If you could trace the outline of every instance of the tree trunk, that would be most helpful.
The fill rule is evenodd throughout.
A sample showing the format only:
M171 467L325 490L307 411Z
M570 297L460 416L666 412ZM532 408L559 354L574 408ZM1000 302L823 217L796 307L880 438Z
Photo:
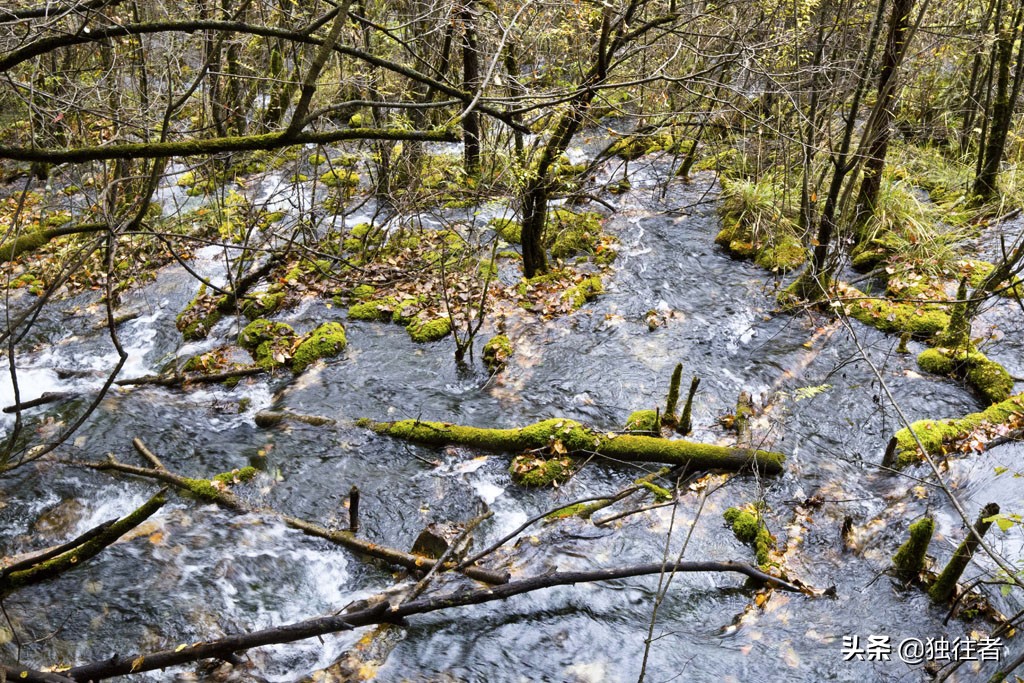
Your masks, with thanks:
M460 15L463 26L462 52L463 60L463 88L468 92L475 92L480 85L479 48L472 0L468 0L461 10ZM475 108L465 115L462 121L464 146L464 155L465 171L468 176L478 175L480 168L480 117Z
M862 181L856 204L854 223L858 231L874 213L877 201L891 133L891 125L894 117L893 108L896 98L894 77L906 51L906 34L910 27L910 16L915 0L895 0L890 17L887 40L882 60L876 108L877 115L873 120L872 129L867 137L868 145ZM857 240L862 238L858 233Z

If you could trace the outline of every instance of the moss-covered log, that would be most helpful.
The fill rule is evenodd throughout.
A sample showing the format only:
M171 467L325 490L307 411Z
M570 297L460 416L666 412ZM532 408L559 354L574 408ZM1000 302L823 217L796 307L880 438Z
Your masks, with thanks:
M147 519L165 504L166 500L162 490L133 512L109 525L99 533L82 544L56 556L24 569L10 572L3 572L0 576L0 597L5 596L25 586L46 580L83 564Z
M934 520L930 517L924 517L910 526L908 540L902 544L893 558L894 571L897 577L904 582L914 581L920 574L924 567L926 553L934 531Z
M705 469L745 470L752 469L768 474L781 473L785 457L782 453L742 448L734 448L647 436L599 433L584 427L575 421L564 419L550 419L517 429L495 429L461 426L448 423L411 420L392 422L379 422L363 419L357 423L380 434L432 445L458 444L499 452L515 452L546 448L557 443L568 453L590 454L595 453L623 462L654 462Z
M970 414L961 418L941 420L921 420L911 424L914 434L907 427L896 433L895 460L894 464L899 468L918 461L920 457L918 446L914 438L915 433L929 455L941 455L964 439L972 435L980 435L987 427L1024 419L1024 394L1018 394L992 406L981 412Z
M964 381L977 391L989 403L997 403L1008 399L1013 389L1014 381L1008 371L1000 364L987 358L983 353L974 350L966 351L944 348L932 348L921 353L917 359L919 367L926 372L956 378Z
M26 232L18 237L0 245L0 264L13 260L23 253L39 248L51 240L63 236L98 232L109 229L107 223L90 223L89 224L67 225L43 230Z
M849 285L840 282L836 288L844 303L844 309L849 316L865 324L889 333L909 333L918 338L929 338L943 331L949 323L950 315L935 304L913 304L894 302L884 298L872 297Z

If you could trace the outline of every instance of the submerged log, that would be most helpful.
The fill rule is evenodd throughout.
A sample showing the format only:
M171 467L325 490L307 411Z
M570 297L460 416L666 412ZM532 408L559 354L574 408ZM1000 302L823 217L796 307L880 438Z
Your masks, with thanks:
M755 470L765 474L774 474L782 471L785 456L781 453L745 448L736 448L646 436L599 433L584 427L575 421L564 419L550 419L517 429L494 429L469 427L447 423L410 420L378 423L364 418L356 423L384 435L432 445L458 444L499 452L515 452L546 448L557 443L568 453L599 454L622 462L655 462L701 469Z
M902 544L893 558L893 563L896 576L901 580L908 583L917 579L924 567L926 557L926 553L934 531L934 520L930 517L924 517L910 526L908 540Z
M930 589L929 594L933 601L940 603L948 602L952 597L956 589L957 582L972 558L974 553L981 543L981 539L991 526L991 521L985 521L992 517L999 514L1000 509L997 503L989 503L981 510L972 530L956 550L949 562L938 577Z

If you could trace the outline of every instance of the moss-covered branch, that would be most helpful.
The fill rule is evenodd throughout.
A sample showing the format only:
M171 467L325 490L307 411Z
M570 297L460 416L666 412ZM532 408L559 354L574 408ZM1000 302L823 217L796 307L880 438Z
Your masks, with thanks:
M115 542L121 537L147 519L165 504L166 499L161 491L136 510L123 518L116 521L80 545L54 557L45 560L25 569L3 574L0 578L0 596L5 596L23 587L46 580L81 565Z
M493 429L469 427L446 423L409 420L394 422L375 422L362 419L359 424L380 434L433 445L459 444L500 452L514 452L546 448L558 442L567 453L596 453L623 462L655 462L704 469L742 470L753 469L769 474L781 472L785 456L780 453L752 449L736 448L646 436L598 433L568 419L550 419L517 429Z
M957 419L935 420L928 419L915 422L911 425L914 435L907 427L895 433L895 463L899 468L919 461L919 450L914 437L915 433L929 455L939 455L954 447L959 442L972 435L981 436L987 427L1024 419L1024 394L1019 394L993 405L981 412L973 413Z
M57 237L75 234L83 234L97 232L108 229L108 225L104 223L89 223L57 227L43 230L27 232L12 240L0 245L0 263L12 261L23 253L37 249Z
M229 136L207 139L166 142L125 143L75 148L63 150L32 147L18 147L0 146L0 157L20 161L47 163L77 163L102 160L183 157L242 151L269 150L299 145L314 144L327 144L348 140L407 140L425 142L453 142L458 140L453 133L446 131L418 131L396 128L383 129L363 128L346 129L318 132L309 132L287 135L283 132L244 136Z

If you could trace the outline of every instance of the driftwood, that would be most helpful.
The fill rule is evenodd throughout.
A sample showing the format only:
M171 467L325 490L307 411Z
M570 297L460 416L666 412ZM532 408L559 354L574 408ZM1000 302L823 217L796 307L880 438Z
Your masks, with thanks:
M284 523L309 535L319 537L358 553L415 571L428 571L436 564L435 560L371 542L356 536L353 532L346 530L333 530L306 520L266 510L258 510L245 503L233 493L214 486L209 480L188 478L167 470L156 456L138 439L133 439L133 446L154 466L142 467L119 462L112 457L100 462L79 462L73 464L102 471L115 471L164 482L201 500L241 513L256 512L269 512L278 516ZM509 573L475 567L459 570L470 578L492 584L501 584L508 581ZM441 569L455 569L455 563L443 565Z
M46 580L81 565L114 543L121 537L147 519L166 503L163 489L133 512L121 519L109 521L89 531L70 542L28 558L4 568L0 573L0 598L26 586Z
M785 456L780 453L748 448L737 448L641 435L598 433L568 419L551 419L518 429L495 429L461 426L448 423L411 420L392 422L376 422L364 419L356 423L380 434L432 445L460 444L500 452L516 452L545 449L558 443L568 453L601 455L620 462L654 462L672 465L688 465L691 469L756 470L765 474L775 474L782 471Z
M300 414L289 411L283 411L261 410L254 417L255 424L259 427L266 428L275 426L285 421L292 421L299 422L315 426L325 426L335 424L335 420L324 416Z
M415 600L392 606L391 601L385 599L361 609L332 616L320 617L250 633L232 635L216 640L180 645L174 649L122 657L116 655L110 659L71 668L58 674L54 674L8 666L2 667L8 679L29 683L81 683L186 664L209 658L228 659L239 652L256 647L296 641L374 624L399 622L407 617L452 608L485 603L505 599L545 588L666 573L731 572L742 574L755 581L786 591L807 592L798 586L769 575L746 563L709 561L699 562L653 563L614 569L549 573L492 587Z
M45 392L37 398L4 407L1 411L6 414L10 414L20 412L32 408L67 399L73 398L79 395L79 392Z

